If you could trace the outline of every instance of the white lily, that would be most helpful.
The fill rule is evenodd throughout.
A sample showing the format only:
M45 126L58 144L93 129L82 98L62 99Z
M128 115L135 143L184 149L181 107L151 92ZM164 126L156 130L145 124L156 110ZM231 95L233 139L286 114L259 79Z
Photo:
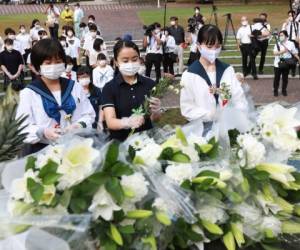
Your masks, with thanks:
M104 186L100 187L96 194L94 195L92 203L88 210L93 213L93 218L96 220L99 216L103 218L104 220L109 221L113 219L113 212L121 210L122 208L115 204L110 194L106 191L104 187L102 187Z
M265 218L264 216L261 225L261 230L265 233L267 237L272 238L276 238L280 233L281 235L281 222L280 220L273 216L266 216Z
M63 154L64 147L61 145L56 145L54 146L48 146L48 147L45 153L38 154L37 158L36 165L37 168L41 168L47 164L49 160L50 160L60 165Z

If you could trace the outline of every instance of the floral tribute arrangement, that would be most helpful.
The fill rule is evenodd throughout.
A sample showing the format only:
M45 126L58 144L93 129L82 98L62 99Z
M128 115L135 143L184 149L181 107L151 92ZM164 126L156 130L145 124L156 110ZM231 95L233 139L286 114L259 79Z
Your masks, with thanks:
M38 227L61 238L66 234L58 234L50 228L57 227L69 230L79 225L81 216L89 221L83 241L90 243L73 245L71 249L160 249L202 249L216 245L215 249L246 249L250 247L254 249L294 249L282 247L286 244L300 244L295 235L300 234L300 174L296 167L288 164L288 160L300 147L300 143L295 127L300 126L300 121L295 118L297 108L285 108L278 104L269 104L257 112L257 123L247 133L231 132L230 144L226 150L217 135L206 138L197 136L193 131L186 132L178 127L171 133L162 133L158 131L152 135L148 133L136 134L123 143L110 142L98 147L92 138L84 138L74 135L72 139L47 148L43 151L27 158L22 177L13 179L9 191L7 205L8 215L5 221L1 215L0 238L16 237L32 227ZM47 216L48 220L41 224L32 223L40 216ZM73 216L80 216L75 220L66 220ZM61 218L53 223L53 216ZM230 152L224 157L223 151Z

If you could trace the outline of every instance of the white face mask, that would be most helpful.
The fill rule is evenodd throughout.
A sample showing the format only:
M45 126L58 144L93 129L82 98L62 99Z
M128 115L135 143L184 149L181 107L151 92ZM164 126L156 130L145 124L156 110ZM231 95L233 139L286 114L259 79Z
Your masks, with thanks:
M73 32L72 31L68 31L67 34L70 38L71 37L73 36Z
M26 32L26 30L24 29L20 29L21 34L25 34Z
M197 9L196 11L195 9L195 13L198 14L201 12Z
M93 23L95 22L91 19L87 21L89 22L87 23Z
M99 66L103 67L106 66L106 62L107 64L106 60L102 60L98 61Z
M85 86L89 85L90 83L90 78L82 78L78 80L79 84L84 87Z
M221 52L221 48L215 49L211 49L203 48L200 46L199 45L199 50L201 54L201 57L205 58L207 60L211 63L214 63L216 59L219 55Z
M13 46L11 45L7 45L6 48L8 51L12 51L13 50Z
M66 72L68 72L68 73L72 71L73 65L67 65L66 68Z
M242 21L241 23L243 26L247 26L248 25L248 21Z
M65 64L63 63L58 63L60 64L41 65L40 70L41 75L48 79L53 80L59 79L59 78L66 69L65 68Z
M122 75L127 76L133 76L137 74L139 72L140 68L140 63L138 62L131 62L127 63L122 63L119 65L119 69Z
M96 32L90 32L90 34L92 38L96 38L97 34Z
M170 23L173 27L176 23L175 21L171 21Z
M154 30L155 34L159 34L160 33L160 29L156 29Z
M48 37L49 36L46 35L42 36L42 39L47 39Z
M15 40L15 35L8 35L9 40L10 39Z
M280 36L279 39L280 42L284 42L286 38L284 37L286 36Z

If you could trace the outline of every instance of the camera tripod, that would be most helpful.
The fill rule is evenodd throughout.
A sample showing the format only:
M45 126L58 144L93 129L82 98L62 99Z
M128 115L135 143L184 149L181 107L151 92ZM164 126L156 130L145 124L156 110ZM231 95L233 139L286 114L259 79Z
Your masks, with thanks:
M232 19L232 17L231 13L226 13L228 14L223 15L227 17L226 22L225 30L224 35L224 41L222 49L225 50L225 45L226 45L229 33L229 31L230 25L233 32L234 37L235 37L236 42L237 44L236 34Z
M209 21L209 23L210 25L213 17L214 19L215 24L218 28L218 24L217 11L217 6L213 5L212 4L212 9Z

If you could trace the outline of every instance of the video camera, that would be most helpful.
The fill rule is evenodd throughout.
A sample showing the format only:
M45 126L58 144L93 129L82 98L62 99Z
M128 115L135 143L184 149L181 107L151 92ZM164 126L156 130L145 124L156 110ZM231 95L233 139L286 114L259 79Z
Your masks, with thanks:
M152 36L152 33L155 29L156 28L154 24L152 24L148 26L144 25L143 28L145 31L144 35L146 36L150 36L148 37Z

